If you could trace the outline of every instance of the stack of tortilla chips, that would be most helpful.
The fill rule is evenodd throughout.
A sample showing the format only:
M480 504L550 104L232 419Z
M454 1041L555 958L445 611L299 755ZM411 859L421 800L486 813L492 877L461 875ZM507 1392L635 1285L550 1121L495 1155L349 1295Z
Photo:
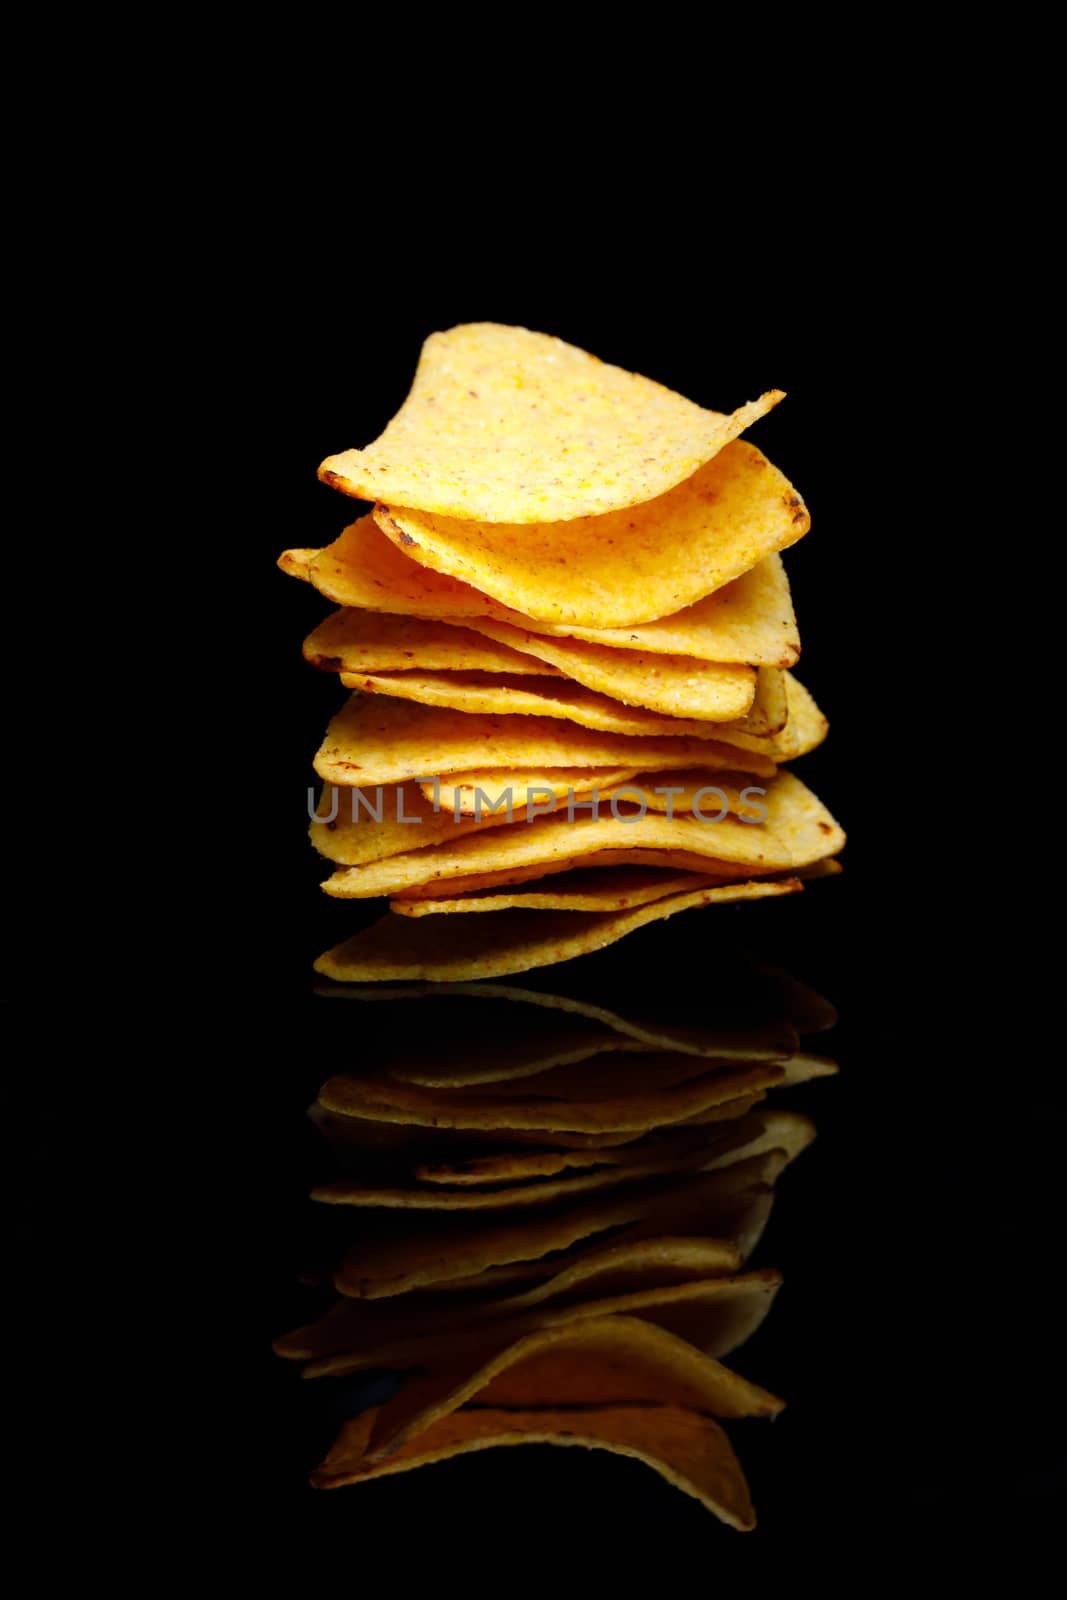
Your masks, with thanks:
M411 988L368 1011L360 1030L372 1068L339 1073L323 1085L312 1114L339 1157L337 1177L314 1190L314 1198L358 1219L356 1242L343 1250L331 1280L339 1295L320 1318L275 1340L277 1354L305 1364L305 1377L353 1380L374 1372L377 1391L345 1425L312 1478L320 1488L363 1482L490 1446L527 1443L577 1444L637 1457L736 1529L756 1522L744 1474L719 1419L775 1415L784 1403L722 1362L762 1324L782 1279L777 1271L746 1266L769 1218L777 1175L815 1136L807 1116L762 1105L768 1092L834 1073L832 1060L802 1051L797 1036L833 1025L833 1008L794 980L775 973L768 989L773 1003L743 1020L653 1018L553 994L494 985ZM399 1043L413 1030L440 1044L415 1048ZM394 1393L381 1403L383 1373L398 1374Z
M723 416L555 339L519 328L473 323L427 340L409 397L374 445L329 458L319 471L325 482L374 506L325 550L288 550L279 563L340 605L305 641L304 656L355 692L329 726L314 766L325 783L311 837L335 869L323 887L338 898L388 897L394 914L321 957L317 970L337 980L479 978L525 970L607 945L634 928L688 906L796 892L803 877L831 870L845 835L799 778L779 768L823 740L827 721L788 668L799 658L799 637L780 553L807 532L810 519L799 494L742 432L783 398L777 390Z

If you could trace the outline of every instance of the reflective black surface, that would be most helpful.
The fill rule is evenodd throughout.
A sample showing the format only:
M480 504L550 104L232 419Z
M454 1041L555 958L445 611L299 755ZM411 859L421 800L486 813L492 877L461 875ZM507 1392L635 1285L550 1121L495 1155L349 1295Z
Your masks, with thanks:
M506 1587L519 1571L559 1585L561 1550L616 1582L651 1555L662 1573L818 1571L903 1550L979 1554L996 1534L1024 1543L1055 1524L1062 1492L1058 1330L1060 1106L1058 995L1038 976L1046 935L1002 912L1004 885L1035 867L1019 803L995 831L980 827L1002 795L980 681L991 638L960 579L962 488L951 519L938 497L956 461L915 401L945 391L961 370L945 330L952 289L940 283L917 325L880 236L810 258L783 254L767 277L717 273L679 248L647 272L608 276L596 248L520 262L481 250L451 264L354 247L346 227L310 218L308 250L323 267L295 287L269 268L275 315L250 311L240 281L215 304L212 375L224 367L211 514L195 530L199 564L178 635L193 726L174 758L191 770L202 842L188 871L164 868L172 834L115 870L148 880L160 922L187 902L145 983L122 980L135 928L80 1026L108 1039L117 1019L135 1022L136 1055L112 1121L138 1168L113 1230L87 1240L73 1193L55 1188L47 1143L36 1181L62 1214L64 1245L39 1250L54 1285L74 1255L93 1266L92 1314L125 1369L135 1443L106 1482L140 1487L181 1543L211 1544L215 1567L268 1582L282 1560L295 1562L305 1584L456 1580ZM364 1061L374 1039L357 1005L329 1006L312 992L311 960L378 911L323 900L304 825L311 756L338 698L336 684L302 664L299 643L327 607L273 567L280 549L334 538L351 509L313 477L323 454L374 436L403 397L421 338L434 328L484 316L548 330L720 408L779 384L789 396L753 437L805 494L813 532L786 558L804 646L799 672L831 719L830 740L797 768L849 831L844 875L792 899L694 912L643 930L591 962L619 1004L701 1005L721 961L739 950L793 972L833 1001L841 1020L819 1045L840 1061L840 1076L789 1094L818 1123L819 1140L790 1170L756 1258L786 1275L772 1315L738 1356L738 1368L788 1401L781 1418L733 1427L760 1521L753 1535L736 1535L637 1464L557 1449L511 1450L327 1495L307 1487L344 1407L274 1357L270 1339L307 1318L316 1291L302 1284L322 1232L307 1190L323 1176L323 1146L304 1112L339 1060ZM81 1481L98 1457L60 1444L50 1425L43 1483ZM66 1323L53 1373L65 1399L93 1376L74 1360ZM535 980L565 992L582 986L585 960ZM121 1316L109 1312L112 1287L131 1300ZM168 569L191 559L190 542L168 554Z

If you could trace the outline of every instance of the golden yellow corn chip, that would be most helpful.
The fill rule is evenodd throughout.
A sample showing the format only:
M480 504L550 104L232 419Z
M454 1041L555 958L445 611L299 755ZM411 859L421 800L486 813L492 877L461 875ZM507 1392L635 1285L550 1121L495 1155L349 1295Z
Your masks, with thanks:
M753 703L745 717L733 725L731 732L766 737L780 735L787 725L789 712L789 703L785 675L779 668L760 667L758 671Z
M331 545L318 549L291 549L282 553L277 565L289 575L310 583L323 595L341 607L412 616L417 618L462 621L484 615L498 615L506 621L512 613L465 585L420 566L395 549L368 513L346 528Z
M608 646L695 657L706 660L789 666L799 657L800 643L786 575L779 555L768 557L733 582L669 617L623 629L586 629L575 623L559 624L531 618L497 602L468 585L415 563L390 543L369 514L346 528L333 544L322 549L294 549L284 552L277 563L287 574L313 584L323 595L344 607L459 623L476 618L490 618L548 636L571 636Z
M563 812L528 822L517 820L505 828L335 872L323 886L330 895L347 899L389 895L474 874L505 872L596 855L609 858L615 850L683 851L687 857L749 867L756 875L805 866L840 851L845 841L843 832L813 794L790 772L781 772L768 784L763 801L767 821L760 826L727 816L715 821L723 809L719 796L709 792L701 802L702 822L694 815L670 818L656 813L630 817L615 815L571 818Z
M703 739L717 737L721 726L746 731L764 726L758 718L751 726L747 718L721 722L700 716L686 720L663 711L627 704L560 676L550 677L412 670L403 672L341 673L341 683L350 689L478 715L527 715L558 718L588 728L627 735L676 736ZM705 684L703 699L706 704L727 695L754 694L754 684L740 685L718 679ZM649 687L649 697L668 701L673 691ZM751 672L746 668L722 668L723 672ZM660 661L673 662L675 658L659 657Z
M364 789L326 784L317 799L315 817L309 828L310 840L322 856L341 865L356 865L431 845L446 843L468 833L506 824L506 813L484 810L481 819L442 808L435 812L432 802L425 799L418 786L410 783L373 786Z
M618 867L581 869L561 875L549 884L481 889L451 898L393 899L392 909L403 915L417 917L434 914L497 912L509 908L595 912L639 907L670 895L718 885L722 879L690 872L679 873L657 868Z
M528 654L511 649L469 629L438 621L346 607L329 614L304 641L303 657L319 669L344 673L405 671L415 669L431 672L448 671L479 671L510 674L554 675L556 670L546 663L538 663Z
M784 565L778 554L766 558L740 577L671 616L617 629L587 629L573 623L553 623L524 617L490 602L474 616L489 616L537 634L582 639L605 646L671 654L720 662L739 662L785 668L794 664L800 656L800 640Z
M404 508L396 501L375 507L374 518L384 533L418 563L465 582L511 609L542 621L613 630L670 616L735 580L763 560L797 542L810 528L808 511L788 480L750 443L737 440L671 491L645 503L606 515L515 526L452 518Z
M439 1419L390 1456L369 1465L365 1460L365 1442L374 1426L376 1411L366 1412L349 1422L326 1461L311 1478L315 1488L333 1488L387 1476L485 1449L526 1444L546 1444L600 1449L645 1463L673 1486L696 1499L724 1523L742 1532L756 1527L756 1517L743 1472L721 1426L704 1413L666 1405L553 1409L548 1404L526 1411L486 1408L460 1409Z
M598 732L548 718L473 715L374 696L353 696L330 722L314 768L323 779L343 785L376 785L431 778L478 767L623 767L640 770L692 767L750 771L760 776L771 776L775 763L756 751L738 755L738 746L709 739L635 737Z
M816 748L825 738L828 730L828 721L819 709L809 691L795 679L790 672L783 673L787 720L781 731L769 736L753 734L736 725L725 727L716 724L715 740L730 743L749 753L759 753L776 762L792 761Z
M784 397L776 390L728 415L707 411L653 381L608 364L556 338L518 327L475 322L432 334L423 345L411 390L401 409L374 444L327 458L318 469L322 480L358 499L387 501L455 517L507 523L541 523L598 514L652 499L688 477Z
M723 861L691 852L667 849L600 849L551 861L476 873L463 873L440 882L434 879L392 892L390 909L404 915L423 916L430 901L442 908L445 901L462 900L468 893L478 893L497 910L505 909L492 892L505 889L514 892L523 884L527 892L552 896L566 894L568 877L591 868L599 872L634 866L713 880L712 888L748 879L779 875L783 868L755 868L751 863ZM331 895L339 877L334 873L322 886ZM347 885L342 881L340 898L363 898L347 893ZM806 870L794 874L798 877L806 876ZM691 883L684 892L697 886ZM406 862L400 870L407 872Z
M746 717L756 692L756 671L748 666L714 663L689 657L647 653L631 648L617 649L570 638L551 638L495 621L479 619L472 623L472 630L518 653L525 653L562 672L567 678L627 705L646 707L667 716L728 722ZM775 731L755 726L744 731Z
M341 982L378 982L392 979L454 982L513 974L551 965L606 947L651 922L700 905L764 898L798 892L804 887L798 877L742 882L666 898L650 905L621 912L595 913L505 911L489 921L465 918L459 925L433 918L414 920L390 914L317 958L314 971Z

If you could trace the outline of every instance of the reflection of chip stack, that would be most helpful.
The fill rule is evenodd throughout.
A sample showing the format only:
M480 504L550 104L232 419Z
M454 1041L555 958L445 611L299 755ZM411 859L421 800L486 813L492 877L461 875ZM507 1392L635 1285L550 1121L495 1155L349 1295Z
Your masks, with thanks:
M336 866L325 891L341 898L389 897L394 913L320 959L319 970L334 978L467 978L519 971L607 945L636 927L691 905L794 893L805 878L831 870L845 836L801 780L778 767L814 748L826 734L826 720L789 669L800 645L781 553L809 529L807 509L786 479L741 433L782 398L775 391L727 416L705 410L648 380L608 366L557 340L515 328L476 323L428 340L408 400L374 445L327 459L321 477L375 507L324 550L288 550L280 563L341 606L308 637L304 655L356 692L331 723L315 764L326 784L312 831L316 847Z
M734 1527L751 1528L756 1520L744 1476L722 1420L776 1414L783 1402L724 1363L763 1323L782 1279L777 1271L747 1264L769 1219L777 1176L815 1137L809 1118L767 1102L768 1094L836 1071L831 1060L802 1051L797 1036L833 1024L832 1008L793 980L776 973L753 1018L726 1026L705 1008L695 1021L624 1013L569 997L476 983L364 1005L359 1031L375 1064L368 1072L336 1074L323 1085L312 1114L337 1154L337 1176L313 1192L340 1217L355 1215L359 1228L331 1275L338 1296L318 1319L275 1340L277 1354L304 1363L304 1376L342 1382L341 1409L351 1414L312 1479L324 1489L362 1482L492 1446L528 1443L576 1444L637 1457ZM394 1374L393 1393L382 1401L382 1374Z

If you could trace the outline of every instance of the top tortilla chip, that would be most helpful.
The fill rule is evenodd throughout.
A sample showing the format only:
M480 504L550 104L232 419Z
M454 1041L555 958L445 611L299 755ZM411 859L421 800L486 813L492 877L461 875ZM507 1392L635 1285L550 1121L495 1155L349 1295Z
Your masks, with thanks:
M735 440L686 481L651 502L602 516L528 526L479 523L379 505L372 514L381 530L418 563L468 583L498 601L535 619L605 629L650 622L673 614L727 585L769 556L795 544L810 528L809 512L787 479L751 443Z
M559 339L522 328L474 322L431 335L423 345L411 392L379 438L363 450L351 449L325 459L318 470L321 480L354 497L491 523L542 523L600 514L648 501L689 477L784 396L773 390L728 416L704 409L652 381L605 363Z

